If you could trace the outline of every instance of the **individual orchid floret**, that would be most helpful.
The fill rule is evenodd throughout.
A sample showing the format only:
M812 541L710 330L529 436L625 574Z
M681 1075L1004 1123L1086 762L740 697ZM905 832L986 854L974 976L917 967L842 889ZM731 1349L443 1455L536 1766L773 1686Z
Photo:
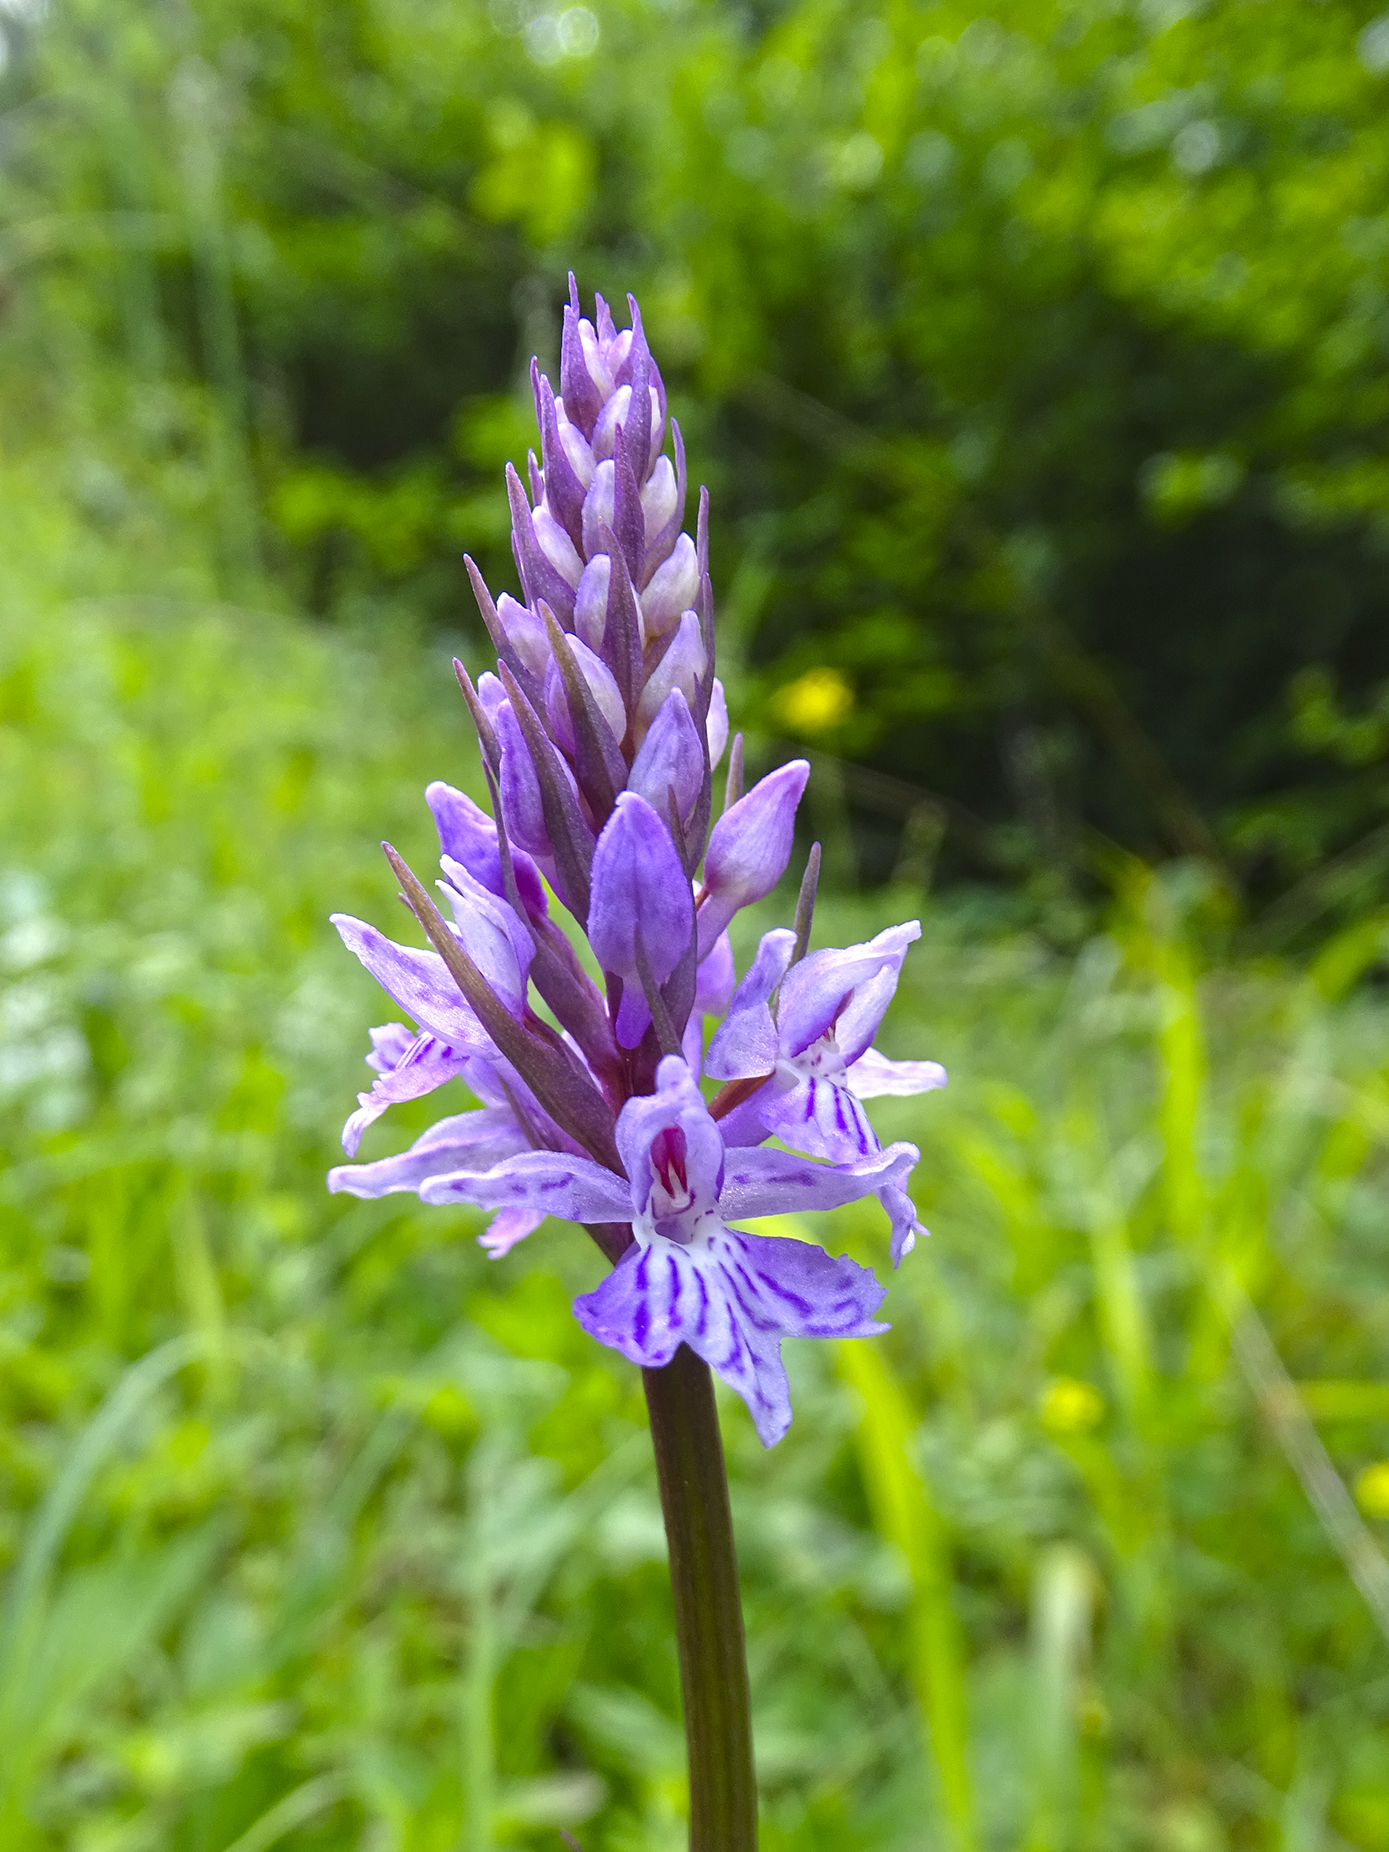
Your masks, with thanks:
M634 1239L626 1255L595 1291L577 1300L574 1310L585 1330L645 1368L660 1368L686 1343L744 1398L764 1445L775 1445L791 1422L789 1395L780 1350L786 1336L844 1337L873 1335L887 1328L873 1320L884 1291L868 1270L806 1242L757 1235L729 1226L732 1219L840 1207L902 1177L917 1159L916 1147L900 1143L849 1166L824 1166L769 1147L728 1151L684 1060L673 1055L660 1062L655 1093L630 1100L619 1117L617 1136L625 1177L588 1160L544 1151L524 1152L485 1171L438 1176L420 1188L423 1200L557 1215L583 1222L629 1221Z
M792 964L796 935L782 928L764 935L757 954L708 1050L705 1072L723 1081L745 1081L765 1075L765 1083L726 1115L725 1136L730 1144L753 1143L774 1134L792 1147L835 1161L855 1161L880 1147L860 1101L889 1093L911 1096L945 1086L947 1074L937 1062L892 1062L870 1046L895 990L906 948L920 936L919 922L886 929L869 942L845 949L817 951ZM911 1248L919 1225L910 1199L900 1187L885 1205L893 1222L893 1263Z
M795 814L810 772L807 760L792 760L765 777L725 812L713 829L705 859L704 886L698 902L700 951L703 956L741 908L765 897L777 885L790 859Z
M648 982L660 987L691 953L694 934L694 908L690 885L666 823L648 801L634 791L623 792L599 840L594 859L588 936L599 965L623 986L614 1029L620 1046L635 1048L653 1017L641 966Z

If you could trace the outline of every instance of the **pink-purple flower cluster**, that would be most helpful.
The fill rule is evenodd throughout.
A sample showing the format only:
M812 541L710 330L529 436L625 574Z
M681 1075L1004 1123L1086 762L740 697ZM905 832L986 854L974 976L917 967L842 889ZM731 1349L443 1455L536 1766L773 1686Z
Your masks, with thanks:
M884 1292L870 1271L802 1241L746 1233L734 1220L839 1206L875 1193L889 1216L893 1264L912 1247L918 1223L905 1183L920 1153L906 1142L881 1147L861 1102L944 1085L938 1064L888 1061L871 1047L918 924L909 922L849 949L808 951L815 859L803 887L796 928L768 931L739 983L727 929L738 910L769 895L787 868L808 764L792 760L741 794L741 742L734 742L722 813L713 821L713 772L728 745L727 707L716 675L704 492L693 539L684 529L684 449L633 301L630 329L618 331L601 297L592 322L582 317L572 277L558 394L532 364L542 455L529 457L530 496L508 470L514 552L524 598L492 597L472 561L468 570L498 657L496 674L458 675L479 736L493 814L442 782L426 790L439 835L446 919L403 863L387 851L431 947L403 947L357 919L334 916L344 941L415 1025L372 1030L374 1083L344 1127L344 1150L354 1158L364 1130L390 1106L459 1079L481 1104L439 1121L402 1155L332 1170L329 1188L371 1198L398 1190L493 1211L482 1245L500 1256L550 1214L588 1225L614 1269L574 1310L587 1331L645 1367L662 1367L686 1343L743 1396L766 1445L783 1435L792 1416L780 1349L783 1336L868 1336ZM551 908L552 896L581 927L603 979L595 984Z

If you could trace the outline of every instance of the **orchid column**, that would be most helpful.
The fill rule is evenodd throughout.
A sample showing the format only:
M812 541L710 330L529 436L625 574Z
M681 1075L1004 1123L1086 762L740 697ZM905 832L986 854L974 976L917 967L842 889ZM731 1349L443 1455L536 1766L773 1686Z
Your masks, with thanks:
M585 1225L612 1269L574 1308L586 1331L642 1367L669 1545L690 1765L691 1852L745 1852L756 1844L756 1808L742 1620L712 1370L742 1396L764 1445L780 1440L791 1420L782 1338L871 1336L884 1290L868 1270L806 1242L747 1233L734 1221L827 1208L876 1194L889 1218L893 1263L912 1247L919 1224L905 1185L919 1152L903 1142L882 1149L860 1102L943 1085L936 1063L889 1061L871 1048L917 924L891 928L863 946L809 952L818 852L812 852L793 926L766 933L740 984L726 928L740 909L769 895L787 868L807 763L793 760L742 795L740 740L733 743L721 816L713 820L713 774L727 746L728 718L717 676L704 492L693 539L685 530L685 452L635 307L620 333L601 297L589 322L571 276L558 395L532 363L541 456L529 456L529 493L508 469L514 552L524 600L492 595L470 559L468 572L499 660L476 684L454 664L478 734L492 814L443 782L426 789L440 839L444 914L390 846L385 850L430 949L398 946L366 923L335 915L341 936L416 1026L391 1023L372 1031L374 1082L343 1129L347 1156L386 1108L460 1079L480 1104L442 1119L401 1155L331 1171L330 1188L365 1196L412 1190L430 1204L469 1204L495 1212L480 1242L499 1257L551 1215ZM604 977L594 984L550 907L555 901L579 923Z

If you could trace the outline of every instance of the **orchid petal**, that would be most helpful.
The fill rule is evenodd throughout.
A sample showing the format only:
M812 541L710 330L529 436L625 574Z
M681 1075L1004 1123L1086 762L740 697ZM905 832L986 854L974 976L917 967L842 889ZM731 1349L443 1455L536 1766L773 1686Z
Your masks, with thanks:
M729 1080L771 1073L781 1051L778 1029L770 1008L770 999L785 976L795 945L795 932L781 927L764 934L753 962L735 992L725 1020L713 1037L706 1060L706 1071L715 1078Z
M668 1364L681 1343L687 1344L744 1398L764 1445L775 1445L791 1424L789 1392L780 1352L784 1336L870 1336L887 1328L872 1319L885 1293L871 1273L850 1260L833 1258L809 1243L752 1235L720 1226L698 1249L664 1241L630 1251L595 1291L575 1301L575 1315L590 1334L647 1369Z
M945 1087L948 1079L945 1068L934 1061L899 1061L890 1059L870 1047L848 1068L845 1083L859 1099L893 1096L900 1097L913 1096Z
M862 1107L848 1089L823 1076L809 1075L791 1090L773 1095L759 1110L763 1126L797 1152L806 1152L839 1163L870 1157L881 1147Z
M328 1173L329 1191L374 1199L389 1193L416 1191L430 1178L469 1167L486 1170L528 1147L511 1108L496 1105L445 1118L431 1127L405 1152L367 1164L338 1166Z
M868 1157L843 1165L822 1164L773 1148L741 1148L727 1153L725 1179L720 1201L725 1217L751 1217L840 1207L891 1184L901 1183L920 1159L917 1146L900 1141Z
M463 1202L490 1209L518 1209L580 1222L625 1221L632 1216L631 1194L628 1182L589 1159L556 1152L526 1150L485 1170L467 1169L431 1178L419 1188L422 1201L439 1204Z
M493 1052L493 1045L468 1004L464 1001L438 953L397 945L373 927L350 916L337 913L330 918L348 948L358 957L366 969L408 1015L449 1045L486 1053Z

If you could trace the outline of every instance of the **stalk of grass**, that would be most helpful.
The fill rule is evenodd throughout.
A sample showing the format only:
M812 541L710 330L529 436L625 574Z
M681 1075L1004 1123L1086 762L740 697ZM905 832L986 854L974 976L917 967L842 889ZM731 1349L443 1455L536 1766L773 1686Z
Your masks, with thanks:
M917 1421L879 1343L843 1340L836 1349L839 1375L857 1391L862 1404L855 1449L876 1527L900 1551L912 1579L909 1662L949 1842L955 1852L975 1852L979 1844L969 1754L964 1641L954 1607L954 1579L948 1536L913 1453Z

